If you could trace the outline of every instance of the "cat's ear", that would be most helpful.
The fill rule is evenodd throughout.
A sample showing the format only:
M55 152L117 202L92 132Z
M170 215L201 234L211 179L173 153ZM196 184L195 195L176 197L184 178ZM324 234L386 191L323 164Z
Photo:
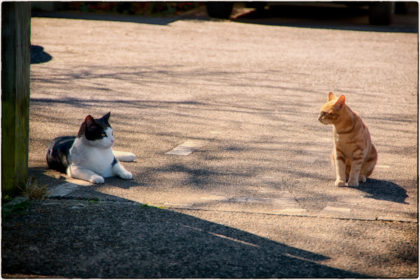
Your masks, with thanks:
M89 115L85 118L85 122L87 127L91 127L91 126L96 124L96 122L94 118L90 115Z
M95 122L94 118L90 115L87 115L83 123L81 125L78 133L78 137L85 135L85 133L88 127L92 126Z
M333 92L329 92L328 97L328 101L332 101L331 100L336 98L335 94Z
M86 115L85 122L85 123L89 125L90 124L94 122L94 118L90 115L88 115L87 117Z
M110 126L109 121L110 116L111 112L108 112L108 113L104 115L101 119L106 125Z
M103 116L102 119L107 122L108 122L109 118L110 118L111 112L109 112Z
M335 110L337 110L337 111L341 109L345 104L345 96L343 95L341 95L338 99L334 105Z

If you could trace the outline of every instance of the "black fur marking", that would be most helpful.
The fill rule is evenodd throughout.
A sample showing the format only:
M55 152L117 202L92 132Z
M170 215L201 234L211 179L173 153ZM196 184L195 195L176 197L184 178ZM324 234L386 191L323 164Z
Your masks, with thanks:
M68 159L70 149L72 146L76 137L72 136L61 136L63 137L58 137L53 140L49 146L46 157L47 163L49 168L65 173L70 163Z
M117 159L116 159L114 155L114 158L111 164L112 167L118 163Z
M100 120L101 121L103 121L106 126L111 127L109 123L109 120L111 112L109 112L103 116Z
M99 140L105 137L107 137L105 131L105 129L109 127L111 128L111 125L109 124L110 112L99 119L95 119L87 117L81 126L78 133L78 137L85 136L89 141Z

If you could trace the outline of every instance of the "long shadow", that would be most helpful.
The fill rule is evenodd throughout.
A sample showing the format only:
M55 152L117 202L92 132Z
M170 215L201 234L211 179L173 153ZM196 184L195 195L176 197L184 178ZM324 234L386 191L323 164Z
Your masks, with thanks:
M163 25L167 25L180 19L180 18L176 16L170 17L150 17L129 15L109 14L104 14L90 13L71 11L48 12L40 11L32 11L32 17L58 18L73 19L84 20L107 21L124 22L144 24Z
M328 257L267 239L247 232L180 213L152 207L133 202L72 200L49 200L45 202L33 202L25 212L13 214L2 220L2 275L25 275L55 277L100 278L281 278L285 277L364 278L368 276L322 265L316 262L328 260Z
M28 170L28 177L31 177L36 178L37 182L41 185L48 186L46 187L54 186L60 183L63 183L65 178L63 173L62 177L58 175L59 173L57 172L57 177L51 176L44 174L48 171L46 160L45 163L45 167L29 167Z
M280 5L270 5L269 9L265 10L258 10L240 15L233 20L237 22L259 24L279 26L284 26L310 28L331 29L357 31L381 32L418 33L418 24L410 24L383 26L368 25L367 19L369 14L369 10L356 7L347 7L343 5L325 6L318 3L306 3L302 4L290 3L285 2ZM359 20L364 17L366 22Z
M366 183L361 184L357 187L350 187L366 193L366 197L375 199L382 200L399 203L404 204L408 204L404 201L408 196L406 190L400 186L392 182L388 181L373 179L368 178Z

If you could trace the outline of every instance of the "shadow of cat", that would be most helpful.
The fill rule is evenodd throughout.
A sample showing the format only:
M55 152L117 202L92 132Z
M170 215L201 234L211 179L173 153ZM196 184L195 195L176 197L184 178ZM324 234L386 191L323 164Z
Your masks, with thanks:
M103 184L94 184L87 181L76 179L71 178L64 174L54 170L49 169L45 167L29 167L28 170L28 176L36 178L37 182L42 185L47 186L49 189L61 184L66 183L71 183L80 186L85 187L89 187L93 190L95 190L99 187L103 186ZM144 186L146 184L133 180L124 180L116 176L112 176L114 177L105 178L105 184L110 186L117 187L124 189L128 189L132 187L140 186Z
M357 187L349 187L366 193L367 195L365 197L379 200L383 200L397 203L406 204L405 200L408 196L406 190L402 187L392 182L383 180L372 179L368 178L366 182L362 184Z

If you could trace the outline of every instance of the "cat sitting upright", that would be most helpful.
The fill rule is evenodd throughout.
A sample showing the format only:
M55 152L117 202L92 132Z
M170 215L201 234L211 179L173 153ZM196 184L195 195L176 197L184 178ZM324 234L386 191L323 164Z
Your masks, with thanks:
M125 152L113 152L112 147L114 143L113 131L109 123L110 112L99 119L95 119L89 114L81 125L77 136L64 136L55 138L49 146L46 157L47 163L49 168L65 173L70 177L85 180L94 183L104 183L104 177L118 176L124 179L132 179L132 174L123 167L119 161L134 161L136 157L133 153Z
M332 152L332 161L336 170L336 177L335 186L346 186L346 181L348 186L358 186L360 182L366 182L366 178L372 173L377 161L377 151L371 140L370 134L368 129L358 114L350 109L345 103L345 96L341 95L338 99L331 91L328 96L328 101L322 107L318 119L322 123L327 125L332 123L333 127L334 145Z

